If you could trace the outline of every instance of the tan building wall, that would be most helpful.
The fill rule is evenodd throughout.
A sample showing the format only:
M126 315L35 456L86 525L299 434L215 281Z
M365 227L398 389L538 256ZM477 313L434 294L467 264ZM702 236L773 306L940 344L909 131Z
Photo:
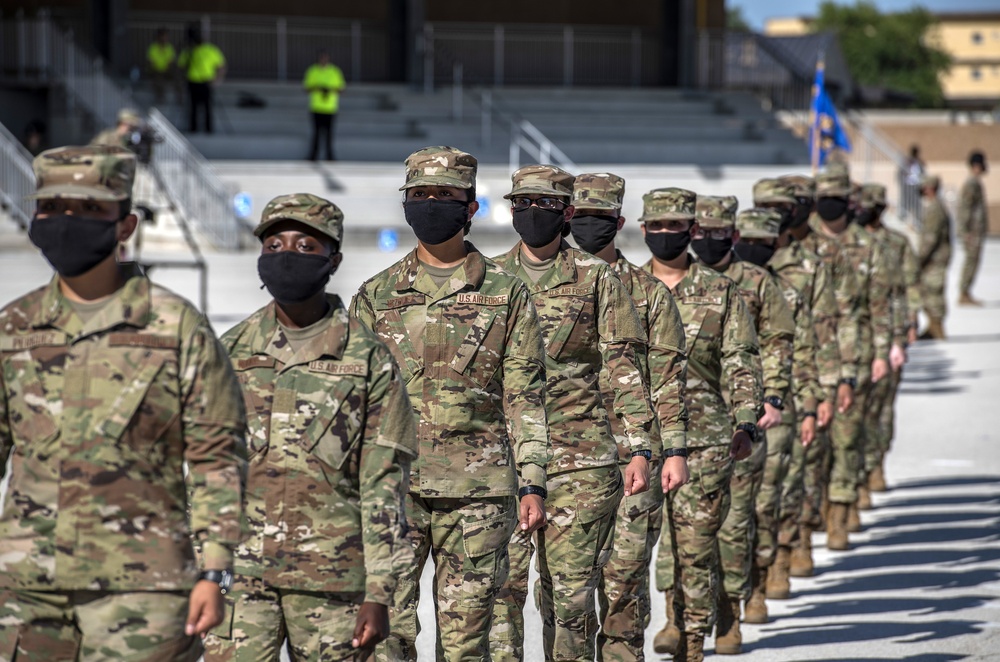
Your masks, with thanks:
M801 17L776 17L767 19L765 23L764 34L777 37L800 36L811 32L812 19Z

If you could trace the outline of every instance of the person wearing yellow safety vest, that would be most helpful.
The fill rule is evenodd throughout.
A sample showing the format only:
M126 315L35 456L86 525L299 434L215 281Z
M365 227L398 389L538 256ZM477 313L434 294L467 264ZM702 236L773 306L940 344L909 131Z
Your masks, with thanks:
M155 103L160 104L165 101L165 92L172 79L173 68L176 60L176 53L174 47L169 40L168 31L164 28L158 28L156 38L147 49L146 58L147 70L153 85Z
M341 69L330 62L329 53L320 51L317 62L307 69L302 85L310 95L310 108L313 124L310 159L314 161L319 159L320 133L325 134L324 143L327 157L329 161L335 160L333 146L334 122L339 106L339 93L345 88L345 81Z
M212 87L221 80L225 70L225 58L219 48L203 39L197 28L191 26L188 30L188 46L178 57L178 67L186 72L190 101L190 132L198 132L198 110L203 108L205 119L205 128L207 133L212 133Z

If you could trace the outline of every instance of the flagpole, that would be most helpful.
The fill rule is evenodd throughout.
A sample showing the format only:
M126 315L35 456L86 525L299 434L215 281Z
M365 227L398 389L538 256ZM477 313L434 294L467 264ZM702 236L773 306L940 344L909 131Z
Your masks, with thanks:
M813 177L817 175L819 167L819 151L821 132L818 125L819 117L817 110L817 101L822 91L820 88L820 75L825 72L825 50L820 52L817 60L812 93L812 98L810 112L810 121L811 127L810 144L812 173Z

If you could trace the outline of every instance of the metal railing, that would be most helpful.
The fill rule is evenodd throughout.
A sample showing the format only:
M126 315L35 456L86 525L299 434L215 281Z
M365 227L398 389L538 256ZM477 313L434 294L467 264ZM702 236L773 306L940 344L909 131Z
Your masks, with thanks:
M102 60L87 53L75 43L72 32L64 32L43 13L33 19L19 16L13 20L0 21L0 71L11 72L21 79L48 81L58 85L66 92L65 97L70 113L81 111L91 119L92 128L111 126L117 124L117 113L123 107L139 108L130 94L107 74ZM218 249L240 249L243 229L233 210L231 195L210 166L176 128L154 109L150 114L150 127L165 140L154 147L151 166L158 169L172 206Z
M0 123L0 206L22 229L26 229L34 212L34 203L24 199L35 190L35 179L32 168L32 156L4 126Z

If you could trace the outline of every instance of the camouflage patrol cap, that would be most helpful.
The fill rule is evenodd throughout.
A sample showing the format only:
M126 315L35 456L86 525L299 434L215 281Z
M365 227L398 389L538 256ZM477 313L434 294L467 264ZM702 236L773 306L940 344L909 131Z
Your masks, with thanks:
M610 173L587 173L576 176L574 183L572 203L577 209L620 210L622 206L625 187L625 179Z
M794 191L793 195L797 198L807 198L811 199L815 198L816 183L814 178L802 175L786 175L778 178L780 182L790 184Z
M886 187L880 184L870 183L862 185L860 201L862 207L867 208L871 208L877 206L881 206L885 207L887 205L886 196Z
M696 194L692 191L679 188L663 188L650 191L643 196L643 213L638 221L643 223L651 221L672 220L694 220L696 208Z
M735 219L738 206L738 199L734 196L704 196L698 195L696 205L696 220L703 228L730 228L735 226Z
M33 168L36 178L36 191L26 199L64 198L103 201L123 201L131 198L136 166L136 157L134 153L119 146L93 145L54 148L43 152L33 160Z
M405 160L406 174L406 182L399 190L404 190L420 186L440 186L470 189L475 187L478 162L476 158L470 154L449 146L429 146L414 152Z
M340 245L343 233L343 213L335 204L321 197L307 193L298 193L277 196L266 205L262 213L260 222L254 230L254 234L263 241L263 237L268 229L279 222L285 220L296 221L315 229L331 238Z
M931 188L937 190L940 186L940 177L935 175L925 174L921 177L920 186L922 188Z
M555 166L549 165L531 165L520 168L512 174L512 191L503 197L508 200L515 196L535 194L548 195L568 198L572 196L575 177L571 174Z
M850 177L850 168L848 163L844 161L830 161L825 168L825 172L832 174L844 175L845 176Z
M795 204L797 203L794 186L791 182L780 179L772 178L766 178L758 181L754 184L753 191L753 196L754 204L758 205L770 203L782 203Z
M122 123L130 125L138 125L142 123L142 119L139 113L135 109L129 108L123 108L118 111L117 118L118 123Z
M852 192L852 185L847 173L843 171L829 170L816 176L816 197L848 197Z
M781 214L772 209L762 208L753 208L739 212L736 221L736 228L740 233L741 237L750 239L757 238L775 238L779 237L782 218Z

